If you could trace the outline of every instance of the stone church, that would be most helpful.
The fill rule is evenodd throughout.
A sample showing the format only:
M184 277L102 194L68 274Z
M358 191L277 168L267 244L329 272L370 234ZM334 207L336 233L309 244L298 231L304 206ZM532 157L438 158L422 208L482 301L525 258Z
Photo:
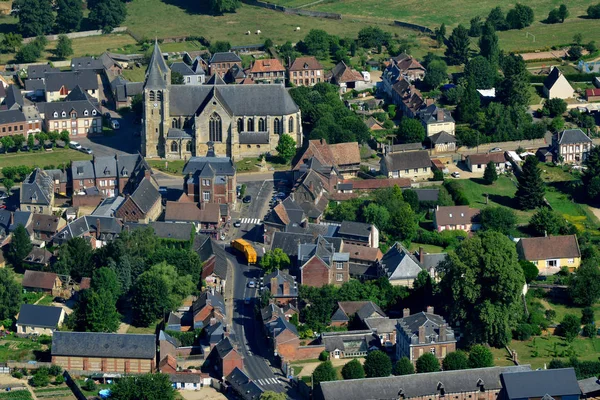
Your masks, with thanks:
M188 159L193 156L204 156L211 148L217 156L226 156L236 160L247 157L256 157L267 152L275 153L280 134L287 133L296 141L297 147L301 147L303 138L300 110L285 88L279 84L225 85L220 76L216 74L203 85L171 85L171 73L156 42L146 74L146 80L144 86L144 132L142 139L141 151L145 157L158 157L170 159Z

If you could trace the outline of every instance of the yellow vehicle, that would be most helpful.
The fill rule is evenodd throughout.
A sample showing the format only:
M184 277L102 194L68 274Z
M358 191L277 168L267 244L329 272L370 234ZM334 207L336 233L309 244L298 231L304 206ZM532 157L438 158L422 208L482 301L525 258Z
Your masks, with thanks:
M240 251L244 255L246 259L248 264L255 264L257 261L257 254L255 250L251 244L245 240L241 239L236 239L231 242L231 246Z

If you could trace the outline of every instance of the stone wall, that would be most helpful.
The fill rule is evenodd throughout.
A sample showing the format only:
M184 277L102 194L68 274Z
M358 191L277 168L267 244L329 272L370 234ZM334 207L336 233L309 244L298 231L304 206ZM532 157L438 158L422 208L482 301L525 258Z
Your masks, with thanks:
M299 9L291 8L261 1L257 0L243 0L244 3L255 6L283 12L289 14L293 14L297 15L315 17L319 18L338 19L342 19L341 14L315 11Z

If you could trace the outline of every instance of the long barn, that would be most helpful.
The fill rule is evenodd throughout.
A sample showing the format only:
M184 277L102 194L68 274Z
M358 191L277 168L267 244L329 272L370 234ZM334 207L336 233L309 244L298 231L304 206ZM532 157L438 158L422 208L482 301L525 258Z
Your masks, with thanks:
M154 335L144 334L125 334L82 332L54 332L52 344L52 363L60 366L66 370L75 371L134 373L145 373L154 372L156 365L156 339Z

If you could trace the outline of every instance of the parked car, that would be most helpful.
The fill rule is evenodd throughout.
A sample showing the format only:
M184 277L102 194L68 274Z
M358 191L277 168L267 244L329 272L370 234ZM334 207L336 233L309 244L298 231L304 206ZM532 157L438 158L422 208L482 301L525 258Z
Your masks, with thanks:
M5 191L0 191L0 200L5 199L9 197L7 192Z
M162 195L167 194L168 190L168 188L164 186L160 186L159 189L159 193L164 194Z
M79 150L87 154L93 154L93 151L90 149L86 147L81 147Z
M54 302L59 303L64 303L62 304L66 303L66 299L63 297L55 297L54 300Z
M248 283L248 288L254 288L256 287L256 283L252 280L251 279Z
M499 152L504 151L501 148L497 147L493 148L489 151L491 153L495 152Z
M116 130L120 129L120 125L118 121L114 119L112 119L111 122L111 128L115 130Z
M71 149L80 150L82 147L79 143L74 141L70 141L69 146Z
M233 226L237 228L241 227L241 222L242 221L238 220L234 222Z
M243 203L247 203L245 204L251 203L252 199L253 198L249 195L248 195L243 198Z
M460 178L460 173L458 172L454 172L450 175L455 178Z

